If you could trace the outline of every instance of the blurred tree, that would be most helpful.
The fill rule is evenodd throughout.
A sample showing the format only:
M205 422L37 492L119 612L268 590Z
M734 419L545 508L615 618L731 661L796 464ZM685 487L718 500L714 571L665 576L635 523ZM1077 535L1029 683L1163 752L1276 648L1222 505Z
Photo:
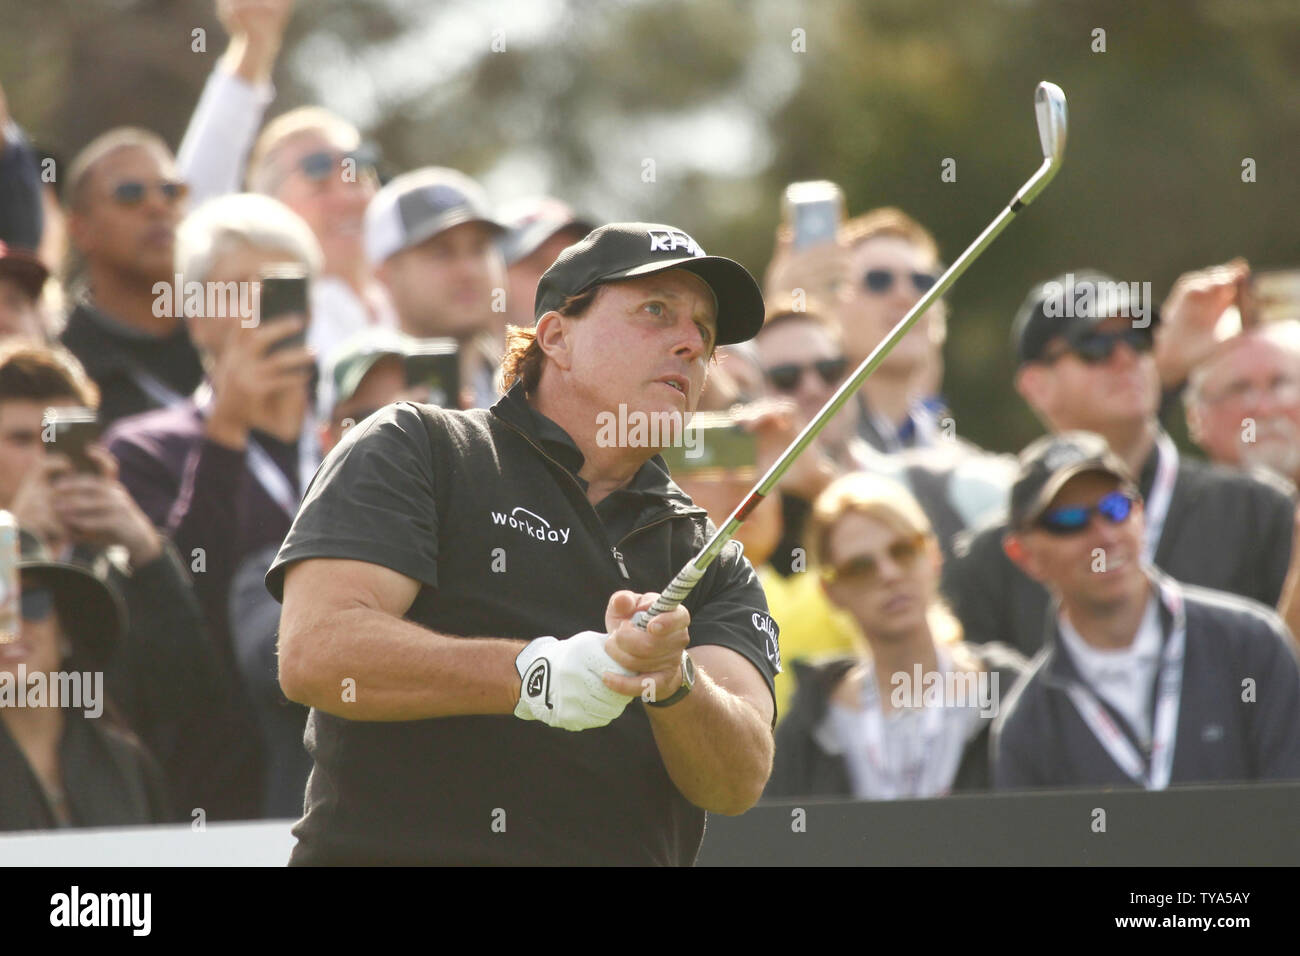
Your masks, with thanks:
M393 171L436 162L483 176L498 195L545 188L608 218L648 218L682 224L708 248L736 256L758 274L765 267L785 182L825 177L843 184L853 213L881 204L899 205L932 228L949 257L964 249L1038 163L1030 99L1036 81L1050 77L1070 95L1071 131L1066 166L1049 191L970 271L953 294L946 386L961 434L995 449L1017 449L1039 430L1011 388L1010 317L1035 280L1090 265L1131 281L1151 281L1158 301L1180 271L1242 254L1258 265L1300 265L1294 158L1300 151L1300 5L1291 0L1103 0L1074 4L1034 0L802 0L444 0L318 0L298 5L278 71L276 111L318 101L361 123L382 146ZM16 117L47 145L71 154L99 131L126 121L148 125L176 144L208 71L225 46L210 0L0 0L0 75ZM207 52L191 53L191 30L207 29ZM956 160L957 182L939 179L944 158ZM1255 160L1257 182L1242 182L1244 159Z

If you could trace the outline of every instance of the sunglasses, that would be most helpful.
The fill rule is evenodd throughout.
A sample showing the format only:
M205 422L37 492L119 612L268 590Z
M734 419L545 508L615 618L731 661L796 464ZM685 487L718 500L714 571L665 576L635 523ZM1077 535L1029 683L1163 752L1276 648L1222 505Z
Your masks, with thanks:
M378 158L376 153L371 147L363 146L348 152L339 152L323 150L305 155L296 162L296 169L312 182L322 183L332 175L341 175L345 162L351 160L354 165L357 176L375 173Z
M835 385L840 381L847 367L847 359L841 357L832 359L825 359L807 364L790 363L773 366L765 370L765 375L772 387L781 392L791 392L796 391L808 370L814 370L826 385Z
M137 206L145 200L151 185L141 181L129 180L117 184L111 191L111 197L121 206ZM182 200L189 194L189 188L185 183L178 181L162 181L154 184L168 203L173 204Z
M32 621L41 621L47 619L53 609L53 591L48 587L41 586L23 588L21 595L21 612L23 620Z
M871 269L865 273L862 280L864 288L874 293L883 294L891 290L897 278L902 275L910 276L914 289L919 293L924 293L935 285L938 277L929 273L913 271L914 272L898 273L885 269Z
M824 579L829 583L840 582L862 587L874 585L880 577L880 567L878 559L872 555L862 555L851 559L836 567L824 569L822 573ZM895 539L885 550L891 561L905 571L911 568L923 549L926 536L918 534L912 537Z
M1067 354L1074 354L1087 364L1099 364L1109 360L1120 343L1126 343L1135 353L1142 354L1153 350L1153 336L1149 328L1145 329L1126 328L1115 332L1089 331L1073 337L1066 347L1044 357L1044 362L1051 364Z
M1125 491L1114 491L1103 496L1097 504L1092 506L1075 506L1048 510L1035 522L1039 527L1053 535L1066 536L1076 534L1089 526L1093 513L1099 514L1112 524L1122 524L1129 518L1136 500L1135 496Z

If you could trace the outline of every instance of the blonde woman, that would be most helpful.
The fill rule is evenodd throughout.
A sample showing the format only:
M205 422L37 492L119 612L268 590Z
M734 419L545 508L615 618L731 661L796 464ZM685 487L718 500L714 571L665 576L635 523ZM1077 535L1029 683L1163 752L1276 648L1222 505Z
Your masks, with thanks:
M898 483L865 473L854 473L833 481L815 501L806 539L811 561L829 600L855 618L866 641L858 654L794 664L798 685L789 715L778 727L774 768L765 797L837 796L864 799L891 799L940 796L956 790L988 789L988 732L999 703L1027 664L1015 650L996 644L980 646L963 643L960 626L938 597L942 554L927 517L910 493Z

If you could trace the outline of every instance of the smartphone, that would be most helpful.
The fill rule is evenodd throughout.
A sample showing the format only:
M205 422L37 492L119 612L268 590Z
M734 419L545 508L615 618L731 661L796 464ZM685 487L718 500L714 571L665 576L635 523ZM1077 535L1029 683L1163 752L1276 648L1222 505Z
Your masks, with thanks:
M703 477L720 476L751 478L755 476L757 459L757 440L755 434L739 425L725 412L701 412L694 416L685 430L680 445L675 444L661 450L661 454L671 474Z
M87 446L99 440L102 429L95 410L81 406L47 407L43 415L42 428L42 439L49 445L49 451L67 456L76 472L99 475L99 468L86 452Z
M423 401L436 406L455 409L459 407L459 346L456 340L451 338L426 338L416 340L411 351L404 357L407 388L428 388L428 397Z
M783 216L785 224L792 230L794 249L800 249L835 241L844 217L844 196L842 190L833 182L822 180L791 183L786 188L783 199Z
M305 317L308 312L308 278L305 270L298 266L287 265L264 268L260 275L259 323L269 322L299 314ZM306 328L300 332L274 343L268 350L268 354L281 350L304 346L306 341Z

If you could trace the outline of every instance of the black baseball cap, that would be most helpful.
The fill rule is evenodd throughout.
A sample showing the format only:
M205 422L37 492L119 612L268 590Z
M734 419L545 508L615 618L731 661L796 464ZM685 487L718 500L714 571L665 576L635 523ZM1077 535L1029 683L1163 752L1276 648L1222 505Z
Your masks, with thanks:
M38 538L24 530L19 532L20 556L18 563L24 590L48 587L63 630L72 647L72 658L78 669L99 670L107 664L123 639L127 618L124 601L114 586L109 583L103 573L79 563L52 560Z
M40 299L45 282L49 275L49 271L33 253L0 241L0 275L14 280L31 299Z
M686 232L669 225L635 222L604 224L564 250L540 280L535 301L535 321L549 311L558 310L569 297L583 293L597 284L679 268L695 273L709 285L717 301L717 346L750 340L763 326L764 308L761 291L751 274L740 264L728 258L708 255Z
M1104 438L1094 433L1083 431L1069 431L1043 437L1030 444L1019 454L1019 471L1011 489L1010 502L1010 527L1014 530L1026 529L1038 519L1067 482L1079 474L1095 472L1111 475L1124 485L1136 487L1127 467L1112 451Z
M1048 343L1060 335L1071 342L1106 319L1134 316L1136 302L1130 301L1129 284L1118 282L1108 275L1094 270L1083 270L1061 275L1035 286L1021 305L1012 326L1012 342L1020 364L1034 361L1041 357ZM1160 320L1153 306L1151 312L1151 327ZM1111 295L1099 294L1099 290L1111 290Z

